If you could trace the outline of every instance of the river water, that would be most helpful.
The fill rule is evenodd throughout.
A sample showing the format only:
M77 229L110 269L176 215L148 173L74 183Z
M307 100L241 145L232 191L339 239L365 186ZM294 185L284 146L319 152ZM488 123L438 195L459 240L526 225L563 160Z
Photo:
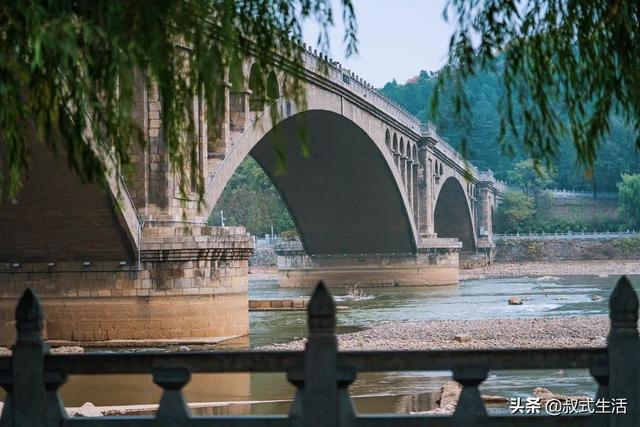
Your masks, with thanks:
M338 305L346 308L338 311L337 331L343 333L364 328L373 321L394 320L519 318L526 317L590 315L599 315L608 313L608 297L618 277L568 276L562 277L489 279L466 281L456 286L412 288L395 287L362 289L365 295L353 299L344 288L332 290ZM235 402L258 401L264 402L250 405L240 403L226 404L208 413L286 413L295 390L287 383L283 374L218 374L214 375L196 375L184 391L189 402ZM435 393L444 382L450 379L450 372L387 372L389 373L363 373L349 389L358 410L364 412L400 412L431 409ZM99 406L158 403L161 393L148 376L125 376L79 377L73 377L61 390L66 406L79 406L88 400ZM573 395L594 395L597 385L586 370L556 371L507 371L491 372L481 387L481 393L527 398L535 387L543 386L557 393ZM267 311L250 313L249 347L257 347L272 343L285 342L306 336L306 314L302 311ZM274 280L250 280L250 299L291 298L310 295L312 289L280 289ZM507 305L507 299L513 295L521 297L526 303L519 306ZM506 405L489 406L490 413L509 411ZM640 277L631 277L636 287L640 283ZM602 298L594 300L593 294Z

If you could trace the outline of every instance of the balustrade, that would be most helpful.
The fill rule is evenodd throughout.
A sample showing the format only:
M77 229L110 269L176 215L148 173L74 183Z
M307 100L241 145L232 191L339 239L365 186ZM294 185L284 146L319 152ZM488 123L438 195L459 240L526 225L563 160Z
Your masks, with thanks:
M630 427L639 425L638 417L639 379L638 298L629 281L622 277L610 297L611 328L607 348L593 349L575 349L412 351L339 351L335 332L336 310L332 296L322 282L317 286L308 307L309 337L304 351L253 351L174 353L149 352L127 353L50 354L43 336L43 312L36 296L31 290L25 291L16 309L17 340L11 356L0 357L0 384L7 393L0 426L150 426L154 425L191 426L415 426L510 426L557 425ZM512 369L588 369L599 385L595 398L627 398L626 414L606 415L488 415L478 389L490 371ZM463 387L456 410L452 415L388 415L356 414L347 389L360 372L399 371L437 371L448 370ZM298 389L289 414L280 416L195 416L191 414L182 392L191 375L206 372L286 372L288 380ZM132 373L150 374L163 393L156 416L129 416L82 418L68 418L57 391L68 375L128 374ZM96 375L96 388L100 383L100 377Z

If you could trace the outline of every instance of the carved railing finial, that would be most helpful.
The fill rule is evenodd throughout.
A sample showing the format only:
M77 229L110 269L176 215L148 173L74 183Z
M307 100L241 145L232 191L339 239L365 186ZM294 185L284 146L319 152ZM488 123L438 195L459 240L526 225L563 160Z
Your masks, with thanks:
M335 330L335 320L336 310L334 301L332 296L325 284L321 280L316 287L313 293L308 306L308 323L310 333L333 333Z
M38 341L42 340L43 322L43 312L42 307L35 293L29 288L27 288L20 299L15 312L17 335L17 342L25 342L34 340Z
M611 326L611 335L637 335L638 310L639 306L638 297L630 282L625 275L618 282L612 293L609 301Z

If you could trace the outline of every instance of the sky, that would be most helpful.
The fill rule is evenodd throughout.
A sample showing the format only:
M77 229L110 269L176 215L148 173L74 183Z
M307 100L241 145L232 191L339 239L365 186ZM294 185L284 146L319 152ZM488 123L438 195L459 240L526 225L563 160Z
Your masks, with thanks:
M419 74L421 70L436 71L446 62L449 40L455 26L444 21L442 13L447 0L353 0L358 24L359 53L347 59L344 58L345 49L342 40L344 33L340 6L334 1L335 20L336 24L330 33L331 41L331 57L338 61L376 87L382 87L385 83L394 79L401 83ZM307 22L303 29L305 43L316 46L318 33L317 26Z

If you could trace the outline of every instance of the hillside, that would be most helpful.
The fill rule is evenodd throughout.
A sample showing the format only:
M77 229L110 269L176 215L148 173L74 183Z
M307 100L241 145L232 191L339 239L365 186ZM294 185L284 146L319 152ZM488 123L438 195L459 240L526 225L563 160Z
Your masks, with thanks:
M472 163L482 169L490 167L500 179L507 179L507 173L516 162L525 158L524 152L512 135L507 135L507 142L512 144L515 150L513 157L503 153L497 143L500 122L498 109L503 92L501 78L496 72L482 72L469 80L464 88L472 106L471 116L467 116L463 122L456 121L451 97L446 95L441 99L440 112L437 118L430 115L430 102L437 76L423 70L417 77L411 79L405 84L399 84L395 80L384 85L380 92L401 105L422 120L429 120L436 124L437 130L452 145L458 149L463 138L467 139L468 155ZM569 138L565 138L560 148L560 152L554 162L557 170L553 185L560 188L571 188L591 190L595 187L597 191L616 191L616 185L622 173L640 173L640 156L633 144L633 132L626 127L622 121L614 117L614 126L599 150L593 178L587 177L583 171L577 169L575 151Z

